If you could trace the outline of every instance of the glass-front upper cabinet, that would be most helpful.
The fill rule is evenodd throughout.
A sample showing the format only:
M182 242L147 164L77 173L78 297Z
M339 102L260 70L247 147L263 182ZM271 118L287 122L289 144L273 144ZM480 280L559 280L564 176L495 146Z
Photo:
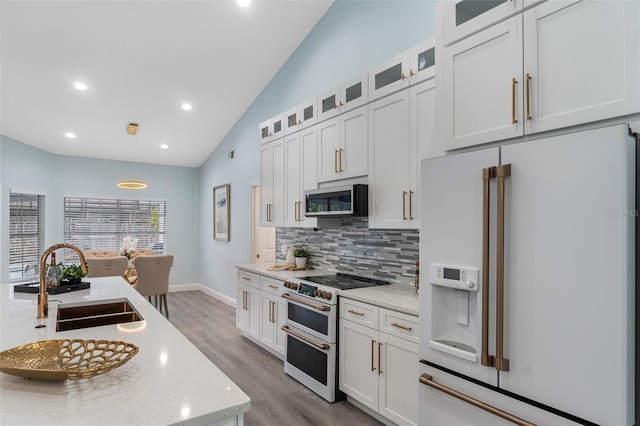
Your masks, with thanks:
M357 107L365 104L368 99L367 78L367 74L362 74L319 96L317 105L318 109L318 120L323 121L330 118Z
M314 97L290 109L284 113L285 134L290 134L302 129L306 128L317 123L318 119L317 110L317 98Z
M285 125L284 118L284 114L282 113L271 119L265 121L259 124L259 136L260 144L266 143L284 136Z
M410 49L410 63L409 74L410 84L412 84L435 77L435 41L434 38L427 40Z
M454 1L442 2L443 30L444 45L448 45L470 35L488 27L521 11L523 7L523 3L532 4L537 0L462 0L460 1Z
M409 79L410 57L409 49L399 55L392 58L380 64L369 71L369 100L371 101L395 92L401 89L408 87L410 83Z

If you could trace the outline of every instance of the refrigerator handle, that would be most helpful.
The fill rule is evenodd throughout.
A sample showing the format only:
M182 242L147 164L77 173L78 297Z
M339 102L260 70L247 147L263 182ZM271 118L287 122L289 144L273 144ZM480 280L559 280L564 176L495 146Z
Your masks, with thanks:
M504 289L505 285L504 280L504 229L505 221L504 217L505 205L505 178L511 176L511 164L506 164L498 167L496 172L497 180L497 229L496 266L496 353L495 366L498 371L509 371L509 360L504 357Z
M535 426L534 424L516 416L506 412L460 392L438 383L434 381L432 376L427 374L422 374L419 379L420 383L424 384L479 408L513 423L522 426Z
M489 260L490 209L490 180L496 177L496 167L483 168L482 174L483 182L483 234L482 257L482 285L481 289L482 305L482 315L481 356L481 364L485 366L494 366L494 357L489 354Z

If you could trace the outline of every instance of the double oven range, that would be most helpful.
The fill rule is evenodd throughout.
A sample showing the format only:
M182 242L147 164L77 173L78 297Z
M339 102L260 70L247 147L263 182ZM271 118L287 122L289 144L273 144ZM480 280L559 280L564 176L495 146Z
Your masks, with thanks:
M282 295L287 301L287 312L286 323L281 329L287 333L284 371L329 402L340 399L337 389L337 348L338 291L372 286L390 284L386 281L340 273L336 274L297 278L295 282L285 282L286 292Z

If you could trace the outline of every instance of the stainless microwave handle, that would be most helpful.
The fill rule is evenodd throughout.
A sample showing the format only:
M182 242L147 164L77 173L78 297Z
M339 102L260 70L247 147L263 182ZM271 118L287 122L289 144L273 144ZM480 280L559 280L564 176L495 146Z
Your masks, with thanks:
M324 350L329 350L331 345L324 343L318 343L312 340L301 334L294 331L286 325L283 325L280 329L291 335L319 349Z

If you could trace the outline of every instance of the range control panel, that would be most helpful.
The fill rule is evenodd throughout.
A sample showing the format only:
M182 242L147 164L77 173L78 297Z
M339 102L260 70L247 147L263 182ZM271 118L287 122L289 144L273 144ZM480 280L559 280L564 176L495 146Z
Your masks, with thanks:
M460 290L473 291L479 291L479 269L475 268L451 266L452 265L430 264L429 267L429 278L431 284Z

